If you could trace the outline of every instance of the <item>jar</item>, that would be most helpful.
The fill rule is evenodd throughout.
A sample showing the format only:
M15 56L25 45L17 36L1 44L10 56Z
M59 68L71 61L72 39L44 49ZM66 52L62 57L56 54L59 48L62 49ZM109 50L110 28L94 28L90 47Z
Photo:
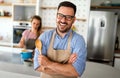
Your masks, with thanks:
M1 17L2 16L4 16L4 10L0 10Z

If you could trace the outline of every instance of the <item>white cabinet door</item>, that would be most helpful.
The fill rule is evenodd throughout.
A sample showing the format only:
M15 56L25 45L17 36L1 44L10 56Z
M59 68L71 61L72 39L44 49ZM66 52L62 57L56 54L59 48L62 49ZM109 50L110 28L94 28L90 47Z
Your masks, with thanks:
M13 39L12 33L13 35L12 28L12 23L11 19L7 18L0 18L0 24L1 22L0 27L0 45L4 45L11 46L12 44L12 37Z

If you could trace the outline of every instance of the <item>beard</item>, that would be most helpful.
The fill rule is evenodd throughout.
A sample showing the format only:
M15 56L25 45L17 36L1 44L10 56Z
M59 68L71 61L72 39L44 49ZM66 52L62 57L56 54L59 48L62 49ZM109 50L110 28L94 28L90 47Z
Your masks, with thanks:
M71 26L70 28L66 22L61 22L57 24L57 28L59 32L64 33L68 32L71 28Z

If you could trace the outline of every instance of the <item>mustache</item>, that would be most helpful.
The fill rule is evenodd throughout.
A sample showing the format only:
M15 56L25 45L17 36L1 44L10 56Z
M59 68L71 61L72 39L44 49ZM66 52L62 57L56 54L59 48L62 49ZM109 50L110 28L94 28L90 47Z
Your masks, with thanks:
M60 23L68 25L67 24L69 23L64 22L60 22Z

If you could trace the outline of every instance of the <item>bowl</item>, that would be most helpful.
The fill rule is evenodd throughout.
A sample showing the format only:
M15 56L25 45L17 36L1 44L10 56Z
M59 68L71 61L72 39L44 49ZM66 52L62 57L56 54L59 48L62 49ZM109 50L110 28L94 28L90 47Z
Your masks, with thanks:
M21 50L23 51L19 54L21 54L21 58L24 60L26 60L32 58L33 58L33 50L23 50L25 51Z

